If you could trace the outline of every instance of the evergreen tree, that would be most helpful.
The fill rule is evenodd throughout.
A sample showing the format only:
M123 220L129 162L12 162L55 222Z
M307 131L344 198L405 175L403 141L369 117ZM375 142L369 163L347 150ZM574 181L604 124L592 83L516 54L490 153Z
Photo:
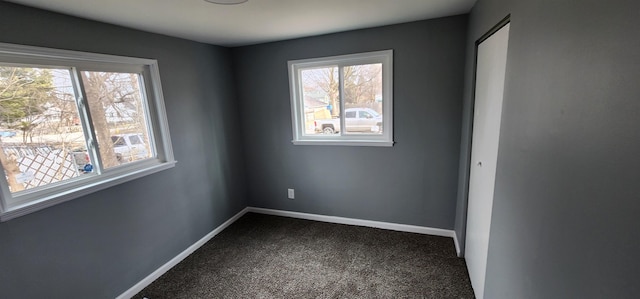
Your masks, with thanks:
M55 97L53 83L53 77L50 70L44 69L0 66L0 123L12 128L18 129L23 131L23 142L27 143L27 138L38 124L37 124L35 116L42 114L45 109L43 105Z

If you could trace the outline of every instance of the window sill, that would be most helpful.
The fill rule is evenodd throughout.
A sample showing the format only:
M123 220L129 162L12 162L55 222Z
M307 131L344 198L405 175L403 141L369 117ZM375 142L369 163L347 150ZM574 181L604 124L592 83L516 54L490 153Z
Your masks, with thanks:
M101 175L100 179L94 181L62 192L57 192L51 195L45 195L41 198L8 208L7 210L0 213L0 222L2 222L25 215L74 199L123 183L174 167L177 161L168 161L170 162L155 163L139 169L125 173L114 173L114 175Z
M346 140L329 140L331 141L325 140L294 140L291 142L295 145L313 145L324 146L322 145L329 146L366 146L387 147L392 147L394 143L393 141L368 141Z

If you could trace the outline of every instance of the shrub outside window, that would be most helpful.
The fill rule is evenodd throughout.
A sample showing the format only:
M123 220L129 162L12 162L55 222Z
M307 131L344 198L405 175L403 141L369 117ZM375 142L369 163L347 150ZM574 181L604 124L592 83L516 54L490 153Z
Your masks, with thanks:
M0 203L0 220L4 221L22 215L117 184L172 167L175 163L172 152L157 64L155 60L60 50L0 43L0 170L5 174L0 181L2 199Z
M392 79L392 50L381 51L292 61L288 61L290 83L293 136L293 143L300 145L318 144L331 145L393 146Z

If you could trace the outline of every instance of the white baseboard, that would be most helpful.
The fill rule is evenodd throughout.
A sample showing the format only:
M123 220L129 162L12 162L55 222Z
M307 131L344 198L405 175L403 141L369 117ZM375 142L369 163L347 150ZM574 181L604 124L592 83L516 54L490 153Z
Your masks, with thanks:
M156 270L132 287L117 297L115 299L130 299L154 281L187 257L223 230L249 211L249 208L246 208L241 211L219 226L189 247Z
M455 243L455 232L451 230L410 225L384 222L349 218L305 213L296 212L261 208L252 207L248 207L248 212L252 212L280 216L310 220L333 223L352 225L378 228L397 231L408 232L431 235L449 237L454 238Z
M455 231L453 231L454 233L453 239L454 241L456 252L458 257L462 257L462 254L459 242L458 237Z

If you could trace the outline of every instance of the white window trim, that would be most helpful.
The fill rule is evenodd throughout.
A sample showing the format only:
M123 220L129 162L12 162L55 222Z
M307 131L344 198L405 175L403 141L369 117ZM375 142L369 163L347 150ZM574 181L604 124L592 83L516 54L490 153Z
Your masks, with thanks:
M142 69L146 99L145 103L148 107L150 132L157 153L157 157L134 162L104 170L98 174L92 174L52 184L44 188L31 191L27 190L22 194L14 197L9 190L6 179L0 179L1 196L0 205L0 221L2 222L92 193L145 176L174 167L176 163L172 148L161 85L157 60L109 55L20 45L0 43L0 56L4 63L12 63L34 65L60 65L66 68L91 69L102 71L121 71L125 69ZM4 175L4 169L0 164L0 175Z
M394 145L393 136L393 50L380 51L343 55L299 60L293 60L288 62L291 104L293 139L292 143L296 145L331 145L354 146L381 146L390 147ZM366 134L358 135L341 134L337 136L329 135L305 135L303 98L301 92L300 69L328 66L338 66L340 71L342 66L374 63L382 63L383 89L383 135ZM341 101L341 125L344 129L344 101Z

